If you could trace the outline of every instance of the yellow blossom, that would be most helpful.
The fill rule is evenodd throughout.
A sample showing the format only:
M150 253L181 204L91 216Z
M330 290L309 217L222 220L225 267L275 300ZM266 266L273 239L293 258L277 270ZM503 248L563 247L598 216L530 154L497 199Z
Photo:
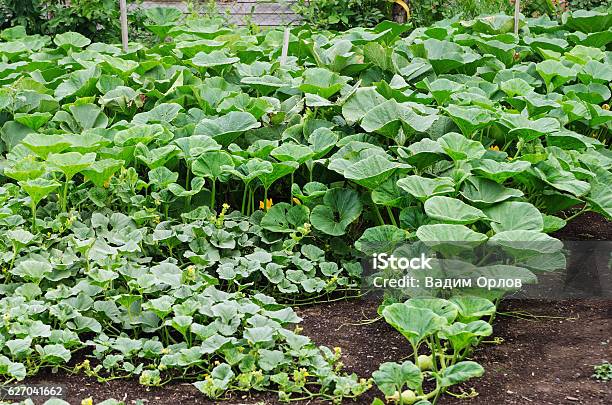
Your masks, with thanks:
M493 145L489 147L489 150L495 151L499 151L499 149L500 151L499 146L495 145Z
M302 205L301 201L298 199L294 197L292 199L295 204L298 205Z
M263 210L268 210L272 207L273 203L272 197L266 200L266 201L264 205L264 201L260 201L259 204L259 208Z
M92 397L88 397L90 398L83 399L81 402L81 405L93 405L93 401Z

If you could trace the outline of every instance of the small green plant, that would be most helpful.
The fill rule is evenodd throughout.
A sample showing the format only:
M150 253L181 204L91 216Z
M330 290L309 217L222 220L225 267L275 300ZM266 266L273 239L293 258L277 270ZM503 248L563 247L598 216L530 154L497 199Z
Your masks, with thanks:
M482 14L491 14L504 13L511 14L514 7L510 0L425 0L410 2L413 23L418 26L426 26L430 25L436 21L448 18L458 17L462 19L470 19Z
M594 374L591 376L595 379L606 382L612 380L612 365L608 362L606 361L601 364L597 365L594 366Z
M325 29L338 30L356 27L370 27L384 20L390 11L391 3L385 0L320 0L316 1L298 0L294 9L297 14L301 15L308 24L312 26Z
M495 314L495 305L487 299L468 296L458 296L447 300L436 298L413 298L403 303L396 303L384 307L382 314L385 320L405 337L412 348L413 360L407 360L400 364L391 362L383 363L378 370L373 373L373 379L388 401L404 404L413 404L419 401L429 401L434 404L449 387L475 377L481 377L485 370L477 362L465 360L482 338L492 334L492 326L481 318ZM435 388L427 391L423 383L428 379L435 381ZM430 354L423 354L424 349Z

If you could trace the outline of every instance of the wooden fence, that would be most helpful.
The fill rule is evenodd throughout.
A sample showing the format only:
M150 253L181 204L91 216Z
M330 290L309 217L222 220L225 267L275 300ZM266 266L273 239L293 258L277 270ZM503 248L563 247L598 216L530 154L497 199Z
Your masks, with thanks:
M283 26L300 20L299 16L294 13L291 8L296 0L217 0L216 8L222 15L227 15L230 21L235 24L242 25L249 20L261 26ZM143 7L164 6L169 6L177 8L185 12L188 11L187 5L184 1L162 0L143 1ZM205 10L207 7L207 0L194 1L195 6Z

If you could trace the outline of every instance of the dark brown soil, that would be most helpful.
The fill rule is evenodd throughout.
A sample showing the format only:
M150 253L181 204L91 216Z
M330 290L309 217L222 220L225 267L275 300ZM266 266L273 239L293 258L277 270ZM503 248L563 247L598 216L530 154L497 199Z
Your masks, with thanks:
M460 400L447 395L441 398L438 404L495 405L501 404L542 405L577 404L586 405L612 405L612 382L604 383L592 379L593 365L612 360L612 300L578 299L572 301L508 300L501 304L499 315L494 325L494 336L502 338L504 342L499 345L483 343L473 356L487 370L482 378L471 381L462 388L467 391L473 387L480 394L474 398ZM341 301L297 310L303 318L303 333L322 345L341 347L346 370L367 378L384 361L400 361L410 355L406 340L383 321L363 322L376 318L377 301ZM131 403L138 399L144 400L144 404L205 404L220 403L208 401L189 383L174 383L160 389L147 389L134 380L117 380L102 384L81 375L55 374L44 372L27 382L36 383L64 384L68 394L64 399L71 404L80 405L82 398L92 397L96 401L113 398ZM612 240L612 224L596 214L586 213L554 235L564 240ZM224 404L277 404L276 394L268 393L250 395L232 394ZM356 401L347 403L368 404L381 393L374 388ZM528 312L536 317L517 317L517 311ZM312 400L309 404L320 403Z
M573 220L563 228L551 235L559 239L569 241L584 240L601 240L612 241L612 223L599 214L592 212L586 212Z

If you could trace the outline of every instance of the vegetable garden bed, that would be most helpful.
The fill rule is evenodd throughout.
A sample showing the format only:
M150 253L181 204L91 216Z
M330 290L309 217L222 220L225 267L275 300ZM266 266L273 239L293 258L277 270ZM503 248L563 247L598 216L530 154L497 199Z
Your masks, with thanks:
M210 20L186 19L179 10L149 9L147 28L160 39L153 47L131 43L126 54L116 45L95 43L75 32L50 37L30 36L20 26L1 32L0 157L0 373L2 388L24 382L66 382L70 403L87 395L149 399L151 403L216 403L222 399L276 401L435 404L456 402L458 389L472 387L483 393L480 401L578 400L607 402L610 386L583 381L585 393L555 392L537 372L609 355L608 302L505 304L501 298L541 279L542 292L566 293L554 277L567 269L602 285L586 294L610 298L610 219L612 215L611 91L612 69L612 14L573 10L557 22L544 18L520 20L520 35L513 34L513 17L497 15L415 29L390 22L333 34L296 26L286 37L280 29L253 33L247 28L230 29ZM531 371L509 379L496 373L503 350L524 349L531 338L534 350L545 350L542 332L562 334L587 354L581 357L564 345L559 356L516 355L516 360L538 362ZM385 290L376 302L366 292L377 289L376 279L408 276L418 281L434 275L436 283ZM593 261L576 263L575 249L559 240L604 240L593 251ZM539 318L534 324L503 317L509 306L552 316L581 315L576 319ZM410 267L376 268L380 253L409 258ZM487 345L498 335L511 342L505 349ZM570 331L556 327L558 322L576 326ZM491 382L504 381L506 394ZM525 366L508 360L508 369Z

